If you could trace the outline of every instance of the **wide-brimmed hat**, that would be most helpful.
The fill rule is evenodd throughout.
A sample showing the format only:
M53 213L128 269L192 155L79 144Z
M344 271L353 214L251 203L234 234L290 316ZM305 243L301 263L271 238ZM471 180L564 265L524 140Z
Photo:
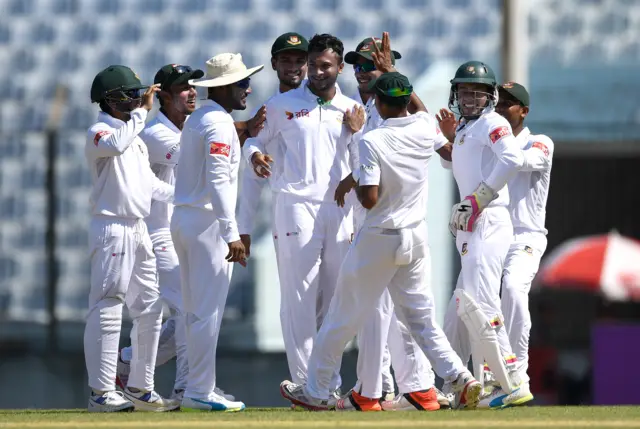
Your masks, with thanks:
M263 69L263 65L251 68L247 68L243 62L241 54L225 53L214 56L206 62L206 73L205 77L198 79L192 79L187 82L191 85L202 87L218 87L233 84L253 75Z

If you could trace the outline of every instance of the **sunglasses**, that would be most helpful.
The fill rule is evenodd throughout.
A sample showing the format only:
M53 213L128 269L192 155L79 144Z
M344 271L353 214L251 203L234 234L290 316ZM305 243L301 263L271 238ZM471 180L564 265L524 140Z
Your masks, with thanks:
M366 62L368 63L360 64L354 64L353 66L355 73L366 72L370 72L376 70L375 64L371 62L372 63Z
M242 80L235 83L234 85L240 88L245 90L249 88L250 86L250 78L246 78Z
M123 90L116 89L109 92L104 96L110 99L110 101L117 102L128 102L132 100L141 99L141 89Z

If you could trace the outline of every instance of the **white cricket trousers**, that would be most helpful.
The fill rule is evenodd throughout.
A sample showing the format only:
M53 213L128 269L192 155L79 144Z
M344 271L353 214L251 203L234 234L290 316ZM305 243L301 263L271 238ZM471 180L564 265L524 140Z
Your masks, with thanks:
M277 249L278 253L281 294L281 305L280 314L283 336L291 378L294 383L303 384L307 379L308 362L319 326L328 310L335 287L339 270L349 247L353 225L350 210L339 207L334 202L330 203L311 201L280 191L276 200L276 224L278 239ZM338 388L341 383L338 370L333 375L332 389Z
M507 254L513 238L513 229L509 213L506 207L489 207L483 211L481 215L475 223L473 232L457 231L456 244L461 260L461 270L456 287L465 291L476 301L489 320L503 320L500 297L500 289L502 274ZM455 297L451 297L445 316L444 330L452 346L466 365L472 353L469 333L464 323L457 314ZM513 367L515 360L506 330L502 325L496 329L501 352L508 366ZM474 362L474 368L484 363ZM477 378L478 373L474 371Z
M89 386L95 391L115 391L115 383L123 305L127 304L133 323L131 334L132 351L131 368L128 386L149 391L154 389L154 374L162 314L162 307L159 297L156 272L156 262L145 222L141 219L132 219L98 215L91 218L89 230L89 241L91 272L88 313L84 336L84 347Z
M531 327L531 318L529 310L529 294L532 282L538 270L542 256L546 250L547 242L546 235L540 232L532 232L516 228L514 232L514 238L509 250L503 270L501 304L505 325L513 351L517 358L517 368L524 380L527 380L529 339Z
M179 259L184 312L186 316L185 320L188 365L187 385L184 396L199 399L207 399L216 386L216 351L220 328L229 288L233 265L225 260L228 250L228 244L220 237L219 224L213 212L188 206L177 206L174 211L171 223L171 232L175 249Z
M359 231L341 267L336 289L328 314L318 336L310 359L307 392L315 398L328 398L331 379L340 366L344 347L371 315L384 292L388 288L399 320L409 328L412 336L423 351L451 360L448 364L459 374L465 369L461 361L451 348L442 330L435 320L435 307L428 279L430 259L426 238L427 228L425 221L414 228L399 230L364 227ZM396 255L400 248L405 249L405 261L397 260Z

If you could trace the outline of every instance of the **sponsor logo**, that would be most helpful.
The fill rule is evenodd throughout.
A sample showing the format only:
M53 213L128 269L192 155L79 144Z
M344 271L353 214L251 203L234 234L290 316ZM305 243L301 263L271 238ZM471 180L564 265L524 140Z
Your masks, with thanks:
M98 146L100 139L104 136L109 135L112 133L110 132L105 130L103 131L98 131L94 137L94 145L97 146Z
M230 151L230 145L223 143L215 142L211 142L210 145L210 155L221 155L227 157L229 157Z
M468 247L467 242L464 242L462 245L461 251L461 255L466 255L468 252Z
M291 120L295 118L309 117L309 112L307 109L303 109L297 112L293 112L285 111L285 114L288 120Z
M501 126L497 128L490 132L489 137L492 143L493 144L494 144L499 141L503 137L511 135L511 131L509 127L503 126Z
M166 155L166 159L169 160L171 159L173 155L178 149L180 145L179 144L175 144L169 151Z
M533 249L529 246L525 246L524 249L525 252L531 255L533 254Z
M544 143L540 142L535 142L532 144L532 148L536 148L541 150L545 155L547 158L549 155L549 150L547 146Z

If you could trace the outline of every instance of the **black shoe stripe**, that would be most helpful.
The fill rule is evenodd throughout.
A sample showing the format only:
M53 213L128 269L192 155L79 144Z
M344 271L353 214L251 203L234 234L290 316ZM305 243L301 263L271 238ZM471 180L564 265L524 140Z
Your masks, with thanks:
M407 399L416 409L420 410L424 410L424 407L419 403L408 393L407 393L403 395L405 399Z
M362 411L362 410L358 403L354 399L352 394L351 393L348 397L351 403L358 411Z

